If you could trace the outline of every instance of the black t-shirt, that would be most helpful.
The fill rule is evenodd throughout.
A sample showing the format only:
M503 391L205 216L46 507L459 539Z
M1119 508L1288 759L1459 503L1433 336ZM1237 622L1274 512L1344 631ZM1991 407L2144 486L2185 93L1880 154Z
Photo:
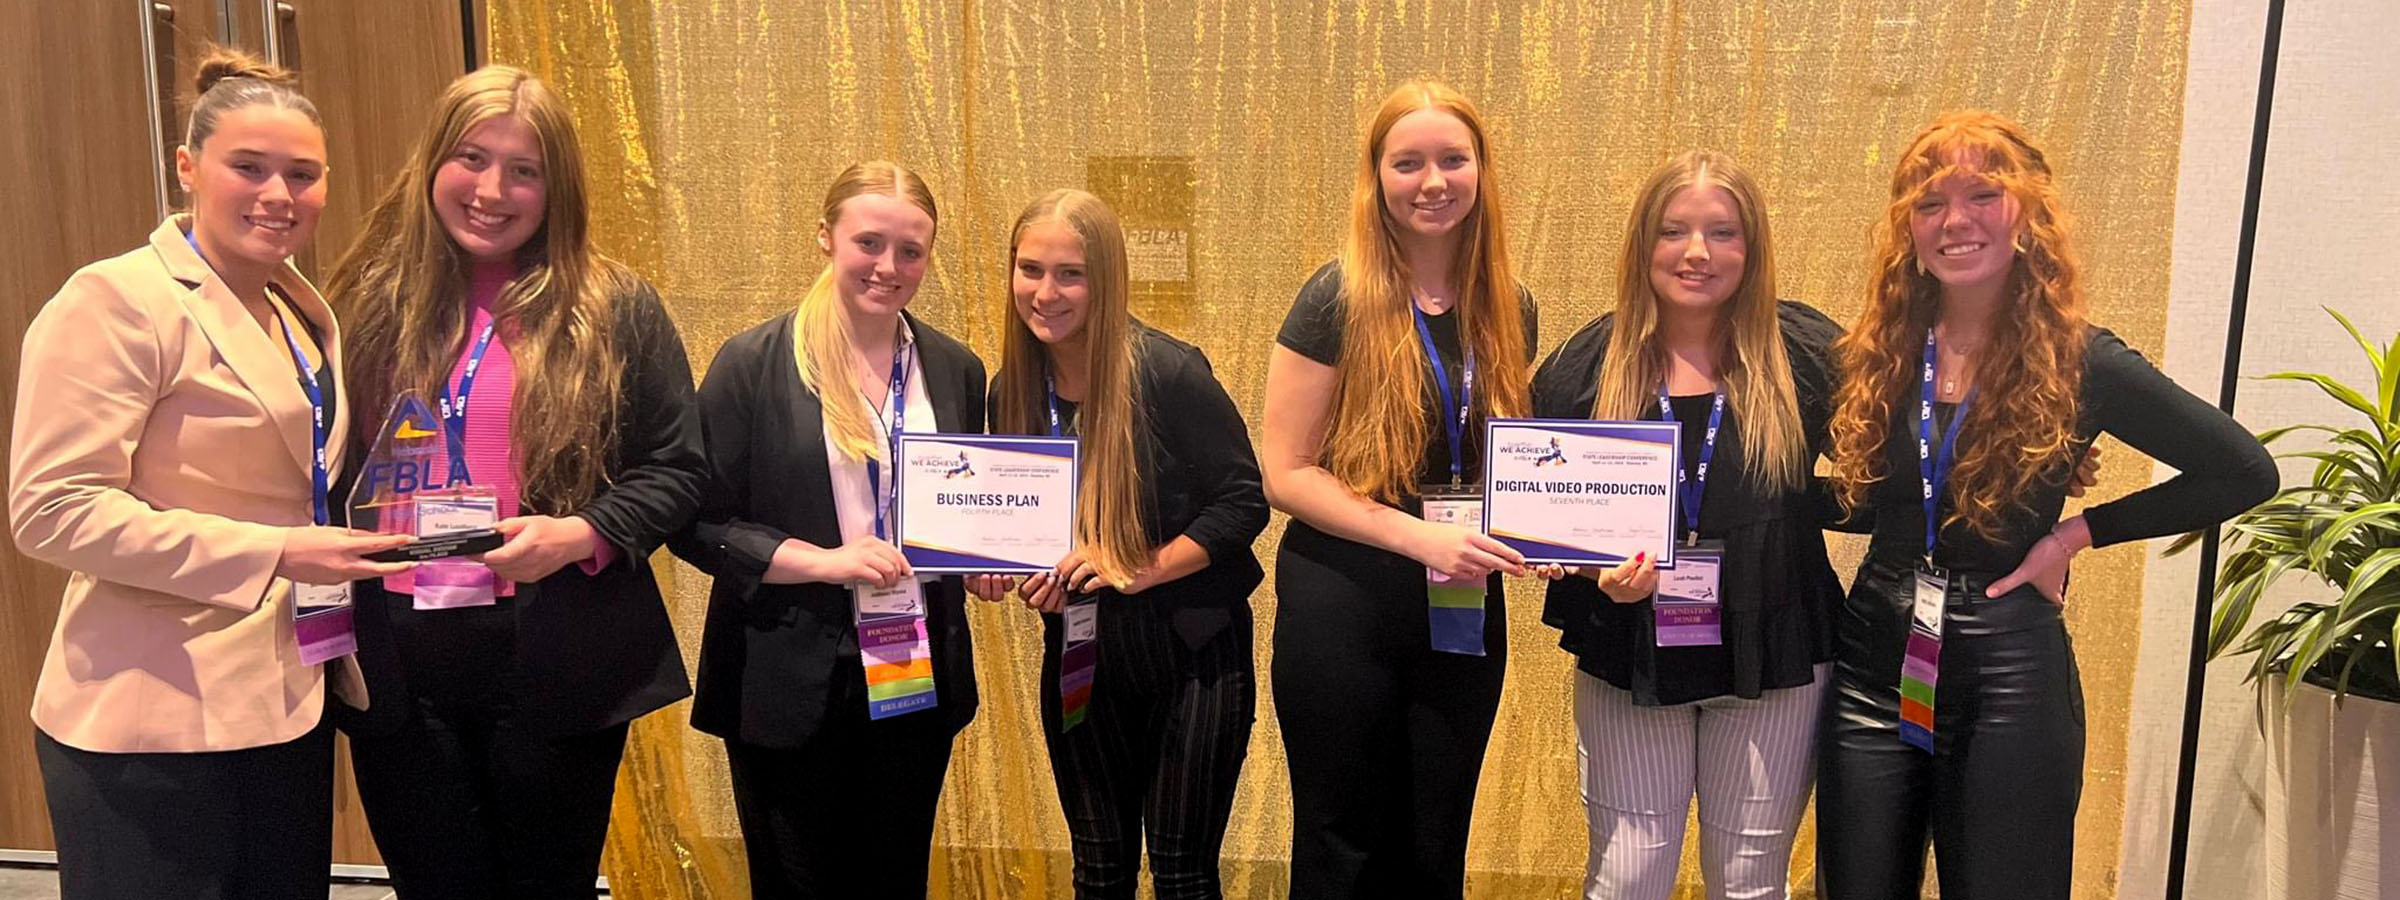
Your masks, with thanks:
M329 430L341 398L336 387L335 373L326 350L326 341L314 323L298 315L298 304L281 288L271 284L266 288L273 292L299 325L288 333L295 338L304 340L319 353L317 368L312 372L295 372L295 379L302 383L304 395L313 388L318 408L314 412L318 418L312 422L312 427ZM270 336L279 344L285 344L285 333L282 329L291 323L287 322L270 330ZM346 515L335 511L332 525L346 522ZM333 502L329 506L342 507L347 503Z
M1303 286L1277 336L1277 343L1314 361L1330 366L1341 365L1347 310L1338 261L1321 267ZM1441 410L1439 389L1430 380L1421 404L1430 426L1417 481L1424 483L1449 481L1451 453L1444 421L1456 422L1458 409ZM1455 307L1443 313L1425 317L1454 401L1464 401L1460 394L1465 374L1459 330L1459 315ZM1481 479L1483 416L1473 413L1460 436L1462 455L1459 477L1467 484ZM1538 337L1538 309L1530 293L1520 288L1519 300L1526 345L1526 363L1531 366ZM1408 354L1421 357L1424 352L1412 325ZM1488 370L1476 372L1478 396L1484 392Z

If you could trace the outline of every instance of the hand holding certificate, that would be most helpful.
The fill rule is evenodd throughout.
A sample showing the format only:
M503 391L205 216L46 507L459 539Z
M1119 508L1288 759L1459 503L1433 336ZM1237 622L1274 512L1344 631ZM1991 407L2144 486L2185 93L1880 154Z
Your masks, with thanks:
M1072 438L902 433L899 437L898 528L900 549L916 572L951 574L1029 574L1049 571L1073 549L1078 477L1078 442Z
M1674 522L1681 433L1674 423L1520 419L1493 419L1487 423L1484 531L1522 554L1529 564L1554 564L1572 567L1610 567L1646 552L1660 570L1675 567Z

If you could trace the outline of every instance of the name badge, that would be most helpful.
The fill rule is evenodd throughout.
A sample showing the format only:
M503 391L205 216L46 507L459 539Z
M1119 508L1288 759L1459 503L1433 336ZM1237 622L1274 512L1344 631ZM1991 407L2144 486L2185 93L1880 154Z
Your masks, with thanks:
M1062 648L1058 687L1060 699L1061 731L1070 730L1087 719L1096 674L1098 651L1096 641L1099 600L1093 597L1084 597L1070 602L1064 610L1066 633Z
M1068 603L1064 613L1067 627L1066 640L1070 643L1088 641L1096 638L1098 603L1094 601Z
M1901 697L1899 731L1903 742L1929 753L1937 752L1935 714L1938 686L1943 622L1948 580L1944 573L1920 567L1915 573L1910 629L1903 658L1900 688Z
M891 588L883 588L864 583L853 585L854 603L860 616L920 616L925 615L922 582L910 576Z
M867 693L869 718L878 720L938 706L922 581L910 576L889 589L862 583L853 585L854 621Z
M497 497L487 495L419 496L415 502L417 537L430 537L445 534L491 528L497 522Z
M294 602L303 611L329 607L347 606L352 600L351 585L346 582L332 585L294 584Z
M1422 488L1423 521L1453 525L1472 531L1480 531L1483 523L1484 499L1479 486L1454 487L1446 485L1429 485ZM1428 568L1428 583L1443 583L1449 581L1448 576ZM1482 581L1476 578L1473 583L1481 590Z
M1484 656L1486 581L1481 578L1456 579L1430 567L1426 569L1429 632L1432 650L1469 656ZM1422 517L1425 521L1457 526L1472 531L1481 532L1485 507L1480 485L1426 485L1421 489Z
M1943 573L1920 569L1915 573L1912 612L1912 622L1915 627L1938 638L1942 635L1947 587L1947 578Z
M356 649L354 626L354 608L351 603L351 586L347 582L333 585L292 584L294 631L301 661L306 665L317 665L354 653Z
M1722 645L1722 610L1720 593L1723 546L1719 541L1702 541L1678 548L1673 570L1659 570L1659 584L1652 606L1657 644L1662 647Z

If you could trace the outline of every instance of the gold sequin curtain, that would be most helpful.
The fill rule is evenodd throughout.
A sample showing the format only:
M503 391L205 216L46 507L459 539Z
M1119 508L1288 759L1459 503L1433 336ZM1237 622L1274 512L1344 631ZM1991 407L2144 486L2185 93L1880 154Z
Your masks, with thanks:
M792 306L821 263L810 238L824 187L850 160L889 157L927 174L942 207L934 272L915 309L992 357L1003 307L1006 227L1021 206L1052 187L1085 186L1112 200L1133 231L1138 315L1201 346L1254 424L1273 333L1303 278L1336 250L1364 112L1400 79L1432 75L1473 96L1496 126L1491 166L1523 278L1542 303L1544 351L1608 305L1630 195L1649 167L1688 147L1730 151L1760 176L1772 206L1783 291L1847 321L1861 308L1865 240L1898 147L1939 110L1990 107L2021 118L2047 143L2080 221L2097 318L2155 356L2163 333L2189 0L2074 3L1758 0L1324 3L1235 0L721 0L668 4L621 0L493 0L492 57L537 71L570 100L589 156L597 240L660 285L701 370L725 337ZM978 605L973 615L984 709L958 742L936 835L935 897L1058 897L1068 893L1068 843L1036 722L1039 622L1023 609ZM1513 660L1478 799L1469 864L1475 897L1574 896L1585 854L1565 656L1537 617L1537 594L1511 590ZM743 897L747 889L720 745L687 728L681 706L637 722L621 781L606 868L618 897ZM2125 734L2143 561L2136 547L2087 554L2069 618L2082 658L2091 735L2075 877L2079 899L2111 895L2122 820ZM1228 896L1281 896L1288 875L1289 787L1270 694L1261 684L1257 724L1225 854ZM694 657L707 579L660 557L688 660ZM2126 450L2111 456L2101 498L2148 483L2148 467ZM1255 597L1262 683L1275 603L1265 588ZM1795 888L1809 896L1814 835L1796 853ZM1271 563L1281 519L1258 544ZM1688 850L1684 894L1700 896Z

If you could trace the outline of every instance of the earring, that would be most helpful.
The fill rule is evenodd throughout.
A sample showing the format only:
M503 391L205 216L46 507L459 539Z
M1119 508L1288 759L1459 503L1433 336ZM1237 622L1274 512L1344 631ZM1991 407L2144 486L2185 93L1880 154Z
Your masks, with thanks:
M2013 238L2012 243L2012 247L2017 254L2022 255L2027 253L2027 247L2024 235L2020 233Z
M1912 256L1915 269L1918 275L1923 276L1930 277L1930 273L1923 261L1921 256Z

